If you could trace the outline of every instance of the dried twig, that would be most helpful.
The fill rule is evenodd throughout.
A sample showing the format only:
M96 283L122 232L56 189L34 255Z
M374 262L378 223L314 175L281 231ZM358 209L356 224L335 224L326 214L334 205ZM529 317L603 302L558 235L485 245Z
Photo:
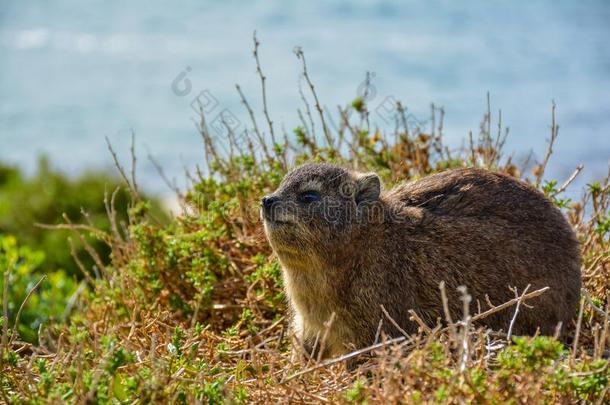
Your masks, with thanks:
M482 313L473 316L471 321L474 322L487 317L493 314L509 307L515 304L520 300L523 302L526 300L536 297L544 293L550 289L550 287L545 287L526 294L521 297L516 298L494 307Z
M431 328L427 325L425 323L413 309L409 309L408 311L411 316L411 320L415 321L421 329L427 333L431 333Z
M273 160L263 136L260 131L253 111L250 105L242 91L240 86L237 83L235 86L240 96L242 103L245 107L248 113L253 126L254 133L256 136L258 142L262 148L265 156L268 161L272 161Z
M259 56L258 51L260 43L256 36L256 30L253 34L254 47L253 54L256 62L257 72L259 75L261 82L262 93L263 107L263 111L269 127L270 135L273 146L277 143L275 137L273 123L269 115L267 105L266 88L265 84L266 82L266 77L263 73L260 64Z
M107 147L111 154L116 167L120 175L126 184L134 201L139 199L137 191L135 187L131 182L128 177L124 168L120 163L117 155L113 148L111 143L108 137L106 135L105 140L106 138ZM134 151L133 158L135 159L135 153ZM133 176L135 180L135 173L134 171ZM134 159L133 163L135 167L135 161ZM135 171L134 167L131 169Z
M461 346L460 348L461 352L460 361L460 372L463 373L466 369L470 356L470 348L469 339L470 325L472 321L472 317L470 315L470 310L469 308L472 298L467 292L466 287L462 286L457 288L461 295L461 299L463 303L463 313Z
M11 264L8 264L6 269L4 273L3 292L3 320L2 343L2 350L0 350L0 355L3 355L8 343L8 289L11 268Z
M552 196L555 196L565 191L569 185L573 182L585 166L581 164L577 166L577 167L570 177L553 193L552 192Z
M298 59L302 61L303 72L302 72L309 86L315 101L315 107L319 114L323 129L324 134L329 148L333 148L333 141L324 116L324 111L321 106L314 86L308 74L305 56L303 51L301 47L296 47L294 51Z
M516 288L515 289L515 294L518 299L516 303L514 314L511 320L507 334L507 341L509 341L510 342L512 335L513 328L516 321L523 298L529 289L531 285L529 283L525 288L523 292L520 296L518 296Z
M170 181L167 177L161 165L154 159L149 152L148 158L155 168L157 172L168 188L170 188L176 195L180 201L184 201L184 196L180 189L175 183L175 181Z
M554 101L552 103L552 112L551 135L546 154L544 159L536 175L536 186L539 186L545 171L546 167L551 156L553 152L553 147L555 142L558 135L559 127L556 123L556 105Z
M13 326L13 331L11 336L11 340L14 339L17 334L18 326L21 314L23 309L27 303L32 294L47 277L47 275L43 275L37 283L30 289L26 295L25 299L22 302L19 308L15 318L15 322Z
M396 321L392 318L383 305L380 305L381 310L385 316L396 329L406 338L410 338L410 336L405 330L400 327Z
M584 306L585 299L581 299L580 304L578 315L576 328L574 338L572 353L570 360L572 362L577 355L577 351L579 342L580 333L582 322Z
M139 195L138 188L136 180L136 164L137 160L135 150L135 133L132 129L132 137L130 151L132 159L131 176L132 185L135 193L135 195L139 200Z
M589 293L583 289L582 294L591 308L606 320L610 320L610 316L607 312L595 305L591 298Z
M450 334L453 339L456 334L455 326L452 319L449 308L448 299L446 294L445 281L440 281L439 288L441 293L441 297L445 319L449 327Z
M305 111L309 121L310 125L311 131L310 135L314 142L315 142L315 125L311 111L310 105L309 104L303 92L302 85L301 86L302 80L300 76L299 78L298 85L298 89L301 100L302 100L305 107ZM303 119L304 127L307 128L307 126Z
M332 359L330 359L292 375L281 382L281 383L285 383L289 381L309 373L313 371L333 365L338 363L343 362L380 348L404 342L408 339L402 336L397 338L392 339L363 348Z

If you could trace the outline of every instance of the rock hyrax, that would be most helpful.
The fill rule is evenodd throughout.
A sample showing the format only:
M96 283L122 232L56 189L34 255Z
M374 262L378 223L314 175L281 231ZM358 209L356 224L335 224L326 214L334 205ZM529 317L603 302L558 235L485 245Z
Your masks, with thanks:
M406 333L416 332L417 324L410 320L409 309L413 309L428 325L434 326L439 318L445 319L438 284L444 280L449 300L449 310L454 320L461 318L463 307L457 288L465 285L472 298L471 313L514 299L513 286L521 292L531 283L530 291L549 286L549 291L527 302L534 308L521 307L513 329L514 334L553 334L560 321L564 326L572 319L579 298L581 283L579 246L572 229L558 209L541 193L529 185L510 176L479 169L457 169L436 174L381 192L380 178L374 173L358 173L328 164L305 164L288 173L276 191L262 200L262 214L266 236L282 265L285 288L293 313L293 327L305 348L311 350L318 335L326 330L324 325L334 312L334 319L327 333L324 355L334 355L355 347L362 347L374 343L382 313L381 304ZM490 328L507 331L514 312L513 306L480 321ZM400 334L385 318L383 330L393 337Z

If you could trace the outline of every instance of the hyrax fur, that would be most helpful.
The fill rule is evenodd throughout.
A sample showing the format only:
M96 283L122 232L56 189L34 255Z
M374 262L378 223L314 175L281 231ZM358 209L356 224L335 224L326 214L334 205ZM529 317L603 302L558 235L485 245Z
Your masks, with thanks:
M445 318L439 286L440 281L445 282L451 316L454 320L462 318L463 306L457 287L465 286L472 297L471 314L515 298L513 286L521 293L529 284L531 291L549 286L549 291L528 301L529 307L522 306L513 328L514 334L553 334L560 323L565 327L572 318L579 298L581 283L579 246L572 229L558 209L541 193L529 185L509 176L480 169L460 169L443 172L400 185L382 194L380 179L376 174L352 172L330 164L306 164L288 173L276 191L263 199L261 213L267 238L281 263L286 291L293 313L293 326L297 336L308 351L325 335L323 356L333 355L374 343L380 321L384 317L381 305L404 331L412 333L418 330L408 311L412 308L430 327ZM480 320L481 324L497 330L507 330L514 313L512 307ZM388 319L383 319L383 331L392 337L401 334Z

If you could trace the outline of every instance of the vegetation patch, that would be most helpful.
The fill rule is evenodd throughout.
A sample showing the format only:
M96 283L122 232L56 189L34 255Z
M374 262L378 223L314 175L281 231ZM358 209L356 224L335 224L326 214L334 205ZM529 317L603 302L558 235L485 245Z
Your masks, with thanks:
M610 176L588 185L581 202L567 200L563 194L573 179L544 180L544 171L557 137L554 106L549 152L533 168L518 164L502 152L506 130L492 121L492 111L486 111L478 136L470 136L461 148L450 148L443 140L442 109L432 106L427 129L410 124L403 105L396 103L394 131L374 128L365 96L339 109L335 128L321 107L301 51L297 50L307 88L300 122L291 137L270 120L264 93L260 123L245 96L239 93L253 121L245 139L227 128L226 140L211 135L204 112L198 125L204 144L207 167L191 175L192 187L186 192L177 190L184 214L168 222L159 221L146 198L139 193L133 177L118 165L131 200L125 209L118 209L114 199L106 199L107 228L73 216L61 226L77 236L92 236L108 248L104 258L84 240L78 259L91 252L90 264L82 264L84 286L80 288L60 271L40 271L43 255L20 245L13 236L0 238L0 271L2 275L3 306L0 375L0 400L11 403L81 402L112 403L400 403L572 403L580 401L602 403L610 401L608 353L608 292L610 288ZM506 173L536 185L561 208L577 232L583 255L583 300L568 329L568 341L562 344L550 336L510 337L478 327L475 315L465 311L463 319L428 326L415 316L420 333L391 340L381 335L376 345L341 357L320 361L291 350L298 346L289 329L280 268L263 235L257 209L261 196L274 190L290 166L306 161L332 162L379 173L389 185L450 168L473 166ZM255 59L264 89L265 83L255 43ZM32 325L32 313L46 315ZM516 297L514 304L528 305L524 297ZM15 323L22 302L21 322Z

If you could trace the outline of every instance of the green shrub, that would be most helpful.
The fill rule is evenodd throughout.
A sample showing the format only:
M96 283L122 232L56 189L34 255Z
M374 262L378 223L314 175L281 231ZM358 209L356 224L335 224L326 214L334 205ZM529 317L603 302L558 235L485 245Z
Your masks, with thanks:
M72 178L52 167L46 158L42 157L39 161L36 173L30 177L24 176L18 169L0 164L0 233L13 234L19 242L37 250L44 251L46 258L40 265L40 271L54 271L61 268L69 275L76 275L79 279L83 276L72 257L67 239L72 236L76 252L87 270L91 269L94 263L89 254L86 253L82 243L68 230L51 231L40 227L35 224L46 224L53 225L65 223L64 213L70 221L89 223L93 227L102 231L109 231L110 225L104 202L105 194L110 199L113 192L118 189L115 200L118 224L127 222L127 212L130 202L129 194L125 191L119 178L104 171L89 171ZM110 248L102 241L85 234L85 238L99 255L104 263L109 263ZM156 200L151 200L151 204L157 215L161 216ZM84 212L87 220L82 221Z
M19 246L14 236L0 234L0 292L4 290L5 273L8 272L8 301L9 327L13 327L18 310L28 293L42 278L46 277L27 301L20 316L19 323L17 330L20 338L29 342L37 342L38 330L41 325L64 320L69 300L76 290L77 282L62 270L51 272L42 271L42 265L45 259L45 254L40 251L35 251L25 246Z

